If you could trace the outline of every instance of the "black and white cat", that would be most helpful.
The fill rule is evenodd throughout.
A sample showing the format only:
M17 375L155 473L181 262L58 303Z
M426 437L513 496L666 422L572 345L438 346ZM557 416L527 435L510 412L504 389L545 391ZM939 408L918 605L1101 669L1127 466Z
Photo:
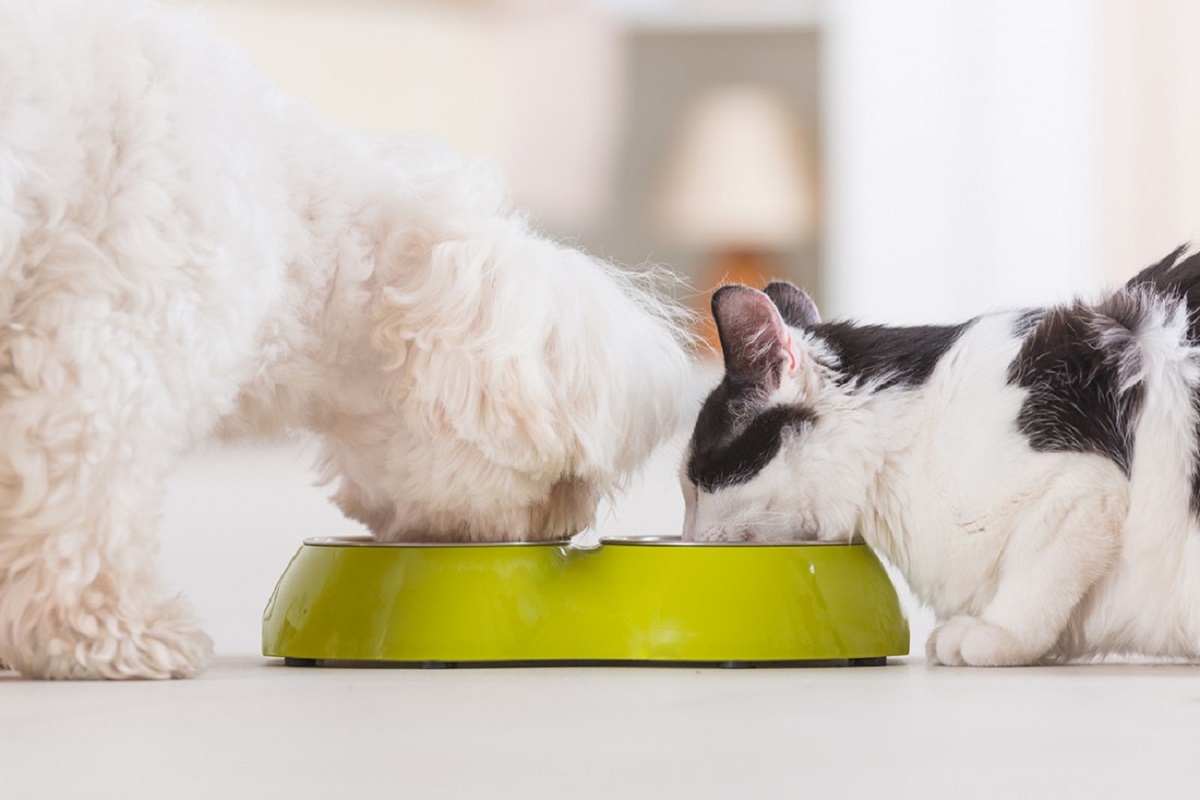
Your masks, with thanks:
M809 296L789 284L773 283L763 293L740 285L718 289L712 302L726 365L725 377L704 403L681 471L687 509L685 540L789 541L862 539L897 565L919 598L931 606L940 620L927 645L929 659L948 665L1017 665L1118 653L1200 659L1200 256L1180 249L1095 303L991 314L954 326L885 327L821 321Z

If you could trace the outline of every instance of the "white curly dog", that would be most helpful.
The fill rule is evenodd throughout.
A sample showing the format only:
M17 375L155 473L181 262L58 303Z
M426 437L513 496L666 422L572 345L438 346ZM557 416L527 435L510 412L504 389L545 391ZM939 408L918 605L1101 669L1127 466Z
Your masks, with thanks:
M188 677L203 668L212 646L181 601L164 593L152 558L166 475L179 455L207 435L305 429L317 432L336 503L383 539L543 539L571 534L590 523L600 496L614 489L674 427L689 362L675 311L642 281L539 236L505 205L503 190L487 170L411 142L382 151L278 93L228 46L203 32L193 18L133 0L0 0L0 660L26 675L48 678Z

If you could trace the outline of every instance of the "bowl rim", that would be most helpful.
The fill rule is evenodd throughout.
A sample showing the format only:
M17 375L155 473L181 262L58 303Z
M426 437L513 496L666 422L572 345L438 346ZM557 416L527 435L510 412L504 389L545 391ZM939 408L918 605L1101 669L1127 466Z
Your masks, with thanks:
M452 542L381 542L368 535L356 535L340 537L308 537L303 540L304 546L333 547L379 548L412 548L416 549L439 548L482 548L513 547L561 547L570 545L571 539L562 539L539 541L495 542Z
M308 537L303 540L303 546L324 547L377 548L400 549L495 548L530 547L572 547L583 550L596 549L603 546L636 547L697 548L787 548L864 546L862 541L857 539L849 542L822 541L766 542L684 541L681 536L653 535L609 536L601 537L594 543L576 544L573 539L561 539L541 541L491 542L380 542L368 535L328 536Z
M834 547L855 546L863 543L857 540L848 542L823 541L763 542L756 541L744 542L716 541L684 541L681 536L636 535L625 536L601 537L598 542L602 545L653 547L735 548L773 547L778 548L815 547Z

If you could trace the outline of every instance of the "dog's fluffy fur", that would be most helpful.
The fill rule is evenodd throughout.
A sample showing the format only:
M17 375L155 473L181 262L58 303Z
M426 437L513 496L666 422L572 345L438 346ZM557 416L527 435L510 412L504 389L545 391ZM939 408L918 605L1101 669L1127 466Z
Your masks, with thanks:
M598 498L620 482L673 426L687 361L674 310L639 280L540 237L506 207L502 188L489 170L414 141L377 148L275 92L233 49L203 33L195 20L140 2L0 0L0 659L27 675L53 678L186 676L201 670L211 646L179 601L163 596L150 559L165 475L178 455L207 434L310 429L323 440L323 463L340 507L384 539L543 539L568 535L590 523Z

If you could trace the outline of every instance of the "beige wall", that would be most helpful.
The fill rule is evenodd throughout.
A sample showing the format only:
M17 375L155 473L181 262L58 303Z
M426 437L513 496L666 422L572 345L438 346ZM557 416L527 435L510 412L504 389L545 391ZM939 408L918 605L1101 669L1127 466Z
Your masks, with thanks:
M1103 0L1101 18L1101 110L1103 237L1106 275L1113 280L1123 279L1200 234L1200 36L1200 4L1190 0Z
M622 55L617 26L603 12L578 4L383 2L379 0L193 0L218 32L237 42L284 89L352 128L381 134L422 133L447 141L462 153L496 160L508 178L517 203L550 228L575 231L597 216L608 203L620 102Z
M285 91L305 99L334 118L354 128L380 133L418 131L438 134L468 152L500 156L506 106L499 63L500 43L479 15L453 6L404 5L358 0L327 2L320 0L198 0L195 4L219 33L237 42Z

